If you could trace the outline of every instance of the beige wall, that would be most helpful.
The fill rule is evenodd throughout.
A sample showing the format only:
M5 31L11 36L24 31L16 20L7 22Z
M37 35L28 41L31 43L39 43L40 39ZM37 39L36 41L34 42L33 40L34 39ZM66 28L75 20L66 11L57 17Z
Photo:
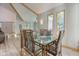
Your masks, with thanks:
M1 27L3 32L8 33L13 33L13 23L4 22L4 24L3 22Z
M16 20L16 16L15 12L11 9L11 7L8 3L6 4L2 4L4 3L0 4L0 22L15 22Z
M0 26L5 33L12 33L13 31L13 22L16 22L16 13L15 12L12 8L9 3L0 3L0 20L1 26Z
M17 27L15 26L18 26L14 24L16 23L19 22L17 23L21 22L21 20L15 11L9 3L0 3L0 21L1 25L0 23L1 26L0 27L2 27L2 29L5 33L9 33L18 32L19 31Z

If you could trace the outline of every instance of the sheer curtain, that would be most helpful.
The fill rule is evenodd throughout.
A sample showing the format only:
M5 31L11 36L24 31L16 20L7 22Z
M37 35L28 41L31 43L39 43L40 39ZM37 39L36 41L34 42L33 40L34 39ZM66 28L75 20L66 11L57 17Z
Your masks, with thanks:
M53 28L53 15L49 15L48 18L48 29L50 32Z

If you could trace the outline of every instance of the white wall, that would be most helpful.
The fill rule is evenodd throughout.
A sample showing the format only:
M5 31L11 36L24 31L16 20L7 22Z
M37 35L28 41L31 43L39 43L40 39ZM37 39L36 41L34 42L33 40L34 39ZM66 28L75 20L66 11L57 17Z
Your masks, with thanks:
M38 21L38 22L42 19L44 21L44 25L42 27L40 26L42 28L47 28L47 18L48 14L53 14L54 15L54 19L53 32L53 36L57 35L56 34L56 14L61 11L64 10L65 10L65 29L64 40L63 38L62 43L72 47L77 48L78 46L79 38L78 34L79 36L79 22L78 24L79 20L79 4L64 4L62 5L57 7L46 12L41 14L37 17Z
M66 22L67 28L67 38L66 41L67 39L67 44L70 46L77 48L78 47L79 37L79 4L67 4L67 10L66 8L67 14L67 24Z

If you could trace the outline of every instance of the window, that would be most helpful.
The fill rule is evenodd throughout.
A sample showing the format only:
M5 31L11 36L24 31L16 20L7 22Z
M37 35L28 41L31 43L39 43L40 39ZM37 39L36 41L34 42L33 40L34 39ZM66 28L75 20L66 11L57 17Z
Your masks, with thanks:
M48 18L48 30L52 30L53 28L53 15L49 15Z
M60 31L64 31L64 11L60 12L57 14L57 30Z

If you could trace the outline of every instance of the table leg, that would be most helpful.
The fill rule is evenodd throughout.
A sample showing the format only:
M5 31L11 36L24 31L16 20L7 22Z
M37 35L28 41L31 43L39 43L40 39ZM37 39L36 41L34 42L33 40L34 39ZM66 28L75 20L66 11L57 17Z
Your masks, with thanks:
M47 54L47 50L46 52L47 47L43 45L42 46L42 56L46 56Z
M44 51L43 46L42 44L42 57L44 55Z

